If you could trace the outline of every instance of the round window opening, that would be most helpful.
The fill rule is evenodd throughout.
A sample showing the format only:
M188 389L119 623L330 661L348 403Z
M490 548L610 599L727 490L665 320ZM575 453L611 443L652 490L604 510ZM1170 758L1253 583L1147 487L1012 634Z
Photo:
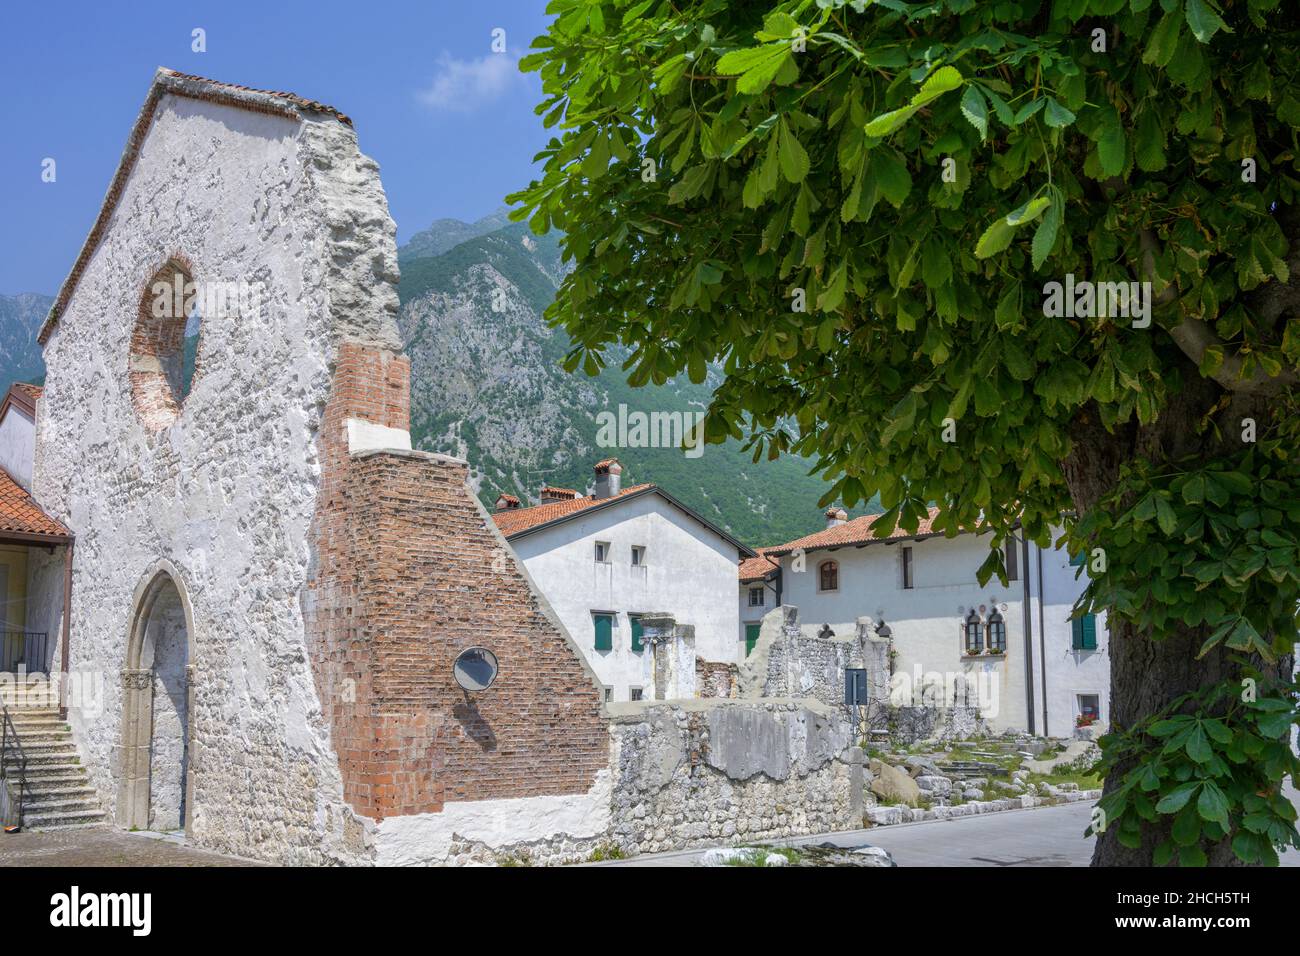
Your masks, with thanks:
M175 421L192 386L197 370L200 320L197 291L189 264L179 257L172 257L150 278L142 294L130 344L129 374L133 403L142 423L150 430L160 430Z
M453 673L456 681L465 691L482 691L490 687L497 677L498 663L496 656L491 650L477 645L466 649L459 654L453 665Z

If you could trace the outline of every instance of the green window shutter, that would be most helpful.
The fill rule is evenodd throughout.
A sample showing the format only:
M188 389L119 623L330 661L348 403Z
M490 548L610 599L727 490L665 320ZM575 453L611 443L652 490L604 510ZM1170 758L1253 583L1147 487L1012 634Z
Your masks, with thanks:
M595 650L612 650L612 615L598 614L594 616L595 638Z
M1089 614L1084 616L1081 622L1082 626L1082 649L1087 649L1091 650L1096 649L1097 645L1096 634L1096 620L1094 615Z
M642 637L642 626L640 616L630 616L631 644L632 651L639 652L643 650Z
M1071 621L1072 631L1072 647L1077 650L1083 648L1083 620L1080 618L1076 618Z
M1070 558L1070 565L1076 567L1083 565L1086 559L1086 551L1081 551Z
M761 627L761 624L747 624L745 630L746 656L752 653L758 639Z

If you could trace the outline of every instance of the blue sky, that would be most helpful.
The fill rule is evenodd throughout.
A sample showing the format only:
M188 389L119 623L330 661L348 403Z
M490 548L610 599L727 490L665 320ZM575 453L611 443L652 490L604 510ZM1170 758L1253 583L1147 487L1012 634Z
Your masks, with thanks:
M520 76L512 64L546 26L545 0L426 0L404 3L271 0L210 2L33 3L15 0L0 10L0 292L56 293L94 219L157 65L257 88L288 90L332 105L353 117L362 150L378 160L400 244L438 217L474 220L502 205L503 196L532 178L532 157L549 138L532 109L541 97L537 75ZM504 28L509 63L491 52L493 28ZM41 182L42 161L56 159L57 182ZM205 29L207 52L193 53L191 31Z

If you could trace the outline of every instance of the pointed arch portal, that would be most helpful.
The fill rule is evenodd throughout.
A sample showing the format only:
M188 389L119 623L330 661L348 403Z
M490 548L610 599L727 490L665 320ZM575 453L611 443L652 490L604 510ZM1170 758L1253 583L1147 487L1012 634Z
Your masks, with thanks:
M192 807L190 762L193 749L190 717L192 710L193 630L190 604L176 569L162 561L137 589L122 678L123 702L120 791L116 818L120 827L166 831L184 828L188 834Z

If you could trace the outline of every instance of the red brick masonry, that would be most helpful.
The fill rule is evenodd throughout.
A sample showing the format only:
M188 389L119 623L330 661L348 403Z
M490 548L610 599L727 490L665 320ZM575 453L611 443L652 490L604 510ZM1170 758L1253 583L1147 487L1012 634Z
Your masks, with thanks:
M585 793L608 760L608 723L601 714L600 692L558 628L543 615L537 599L466 486L467 466L455 461L389 453L348 454L343 424L349 416L404 430L409 420L409 361L390 352L347 343L341 347L322 432L322 483L313 533L317 564L306 603L313 671L342 769L345 798L356 812L373 818L440 811L446 801ZM489 690L468 695L452 679L455 655L472 644L489 647L499 659L500 676Z

